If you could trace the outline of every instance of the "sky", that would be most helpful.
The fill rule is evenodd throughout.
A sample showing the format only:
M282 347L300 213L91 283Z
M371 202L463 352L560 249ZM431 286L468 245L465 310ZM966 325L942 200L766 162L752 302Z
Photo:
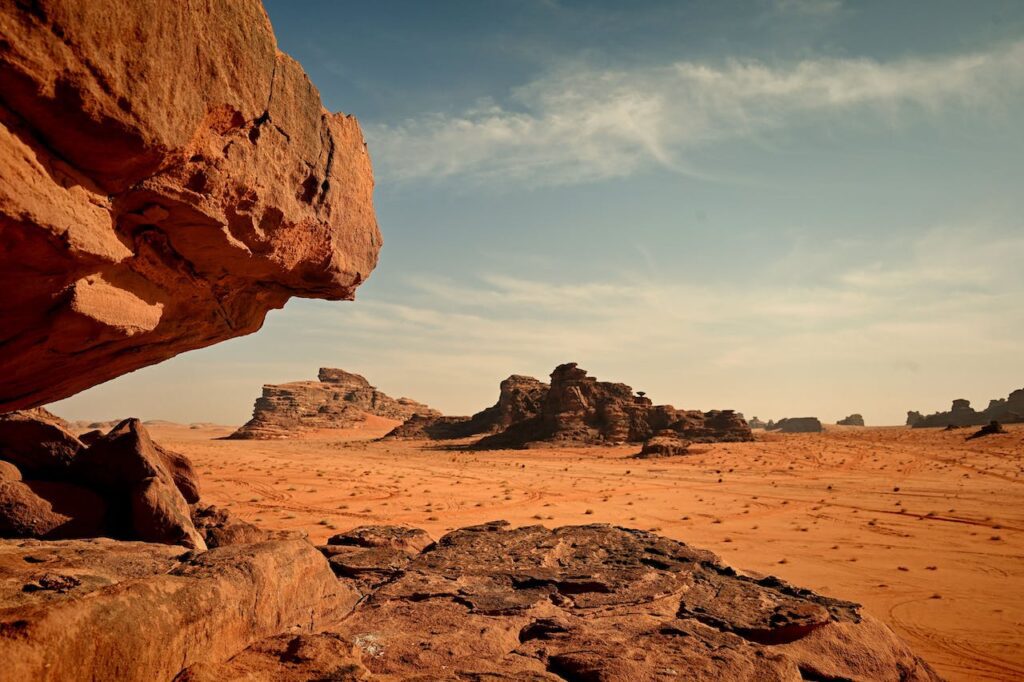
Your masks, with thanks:
M375 203L385 243L379 265L352 303L295 300L269 315L262 331L142 369L53 405L55 412L73 420L124 417L238 424L247 419L262 384L313 379L321 365L360 372L388 394L415 398L450 414L469 414L495 402L499 381L512 373L546 377L559 362L575 361L599 379L626 382L658 402L688 409L735 408L749 417L817 416L828 423L857 411L871 424L903 424L907 410L938 411L963 396L980 408L1024 383L1024 2L990 0L921 2L829 0L586 2L563 0L316 1L265 0L281 48L301 62L330 110L356 114L365 132L377 179Z

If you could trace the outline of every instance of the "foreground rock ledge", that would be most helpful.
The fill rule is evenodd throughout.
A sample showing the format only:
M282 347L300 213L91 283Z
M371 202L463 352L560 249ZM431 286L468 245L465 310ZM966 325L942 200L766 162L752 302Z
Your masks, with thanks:
M0 542L0 654L11 680L166 679L196 682L235 680L650 680L938 680L933 671L884 626L851 603L824 597L774 579L739 575L711 553L646 532L601 525L548 529L538 526L510 529L504 521L454 531L431 545L422 531L374 526L335 536L323 549L339 577L332 578L327 560L302 539L237 545L183 557L173 547L108 541Z
M42 405L174 355L258 330L268 310L282 307L291 296L348 300L374 268L381 242L372 205L373 171L356 119L324 110L318 92L295 61L278 51L269 21L259 0L148 0L39 0L0 3L0 334L0 412Z

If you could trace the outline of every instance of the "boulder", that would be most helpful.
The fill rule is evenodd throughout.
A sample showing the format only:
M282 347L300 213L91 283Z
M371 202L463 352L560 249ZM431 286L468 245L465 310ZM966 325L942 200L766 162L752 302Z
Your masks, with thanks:
M865 424L863 416L858 413L854 413L842 419L837 421L837 425L850 426L858 426L863 427Z
M996 434L1003 434L1007 432L998 421L992 421L966 438L970 440Z
M279 635L259 642L225 663L193 665L179 677L179 682L340 679L544 680L598 680L610 682L663 679L752 680L871 680L894 682L934 682L940 678L891 631L852 603L823 596L770 577L756 578L734 571L709 552L647 532L601 525L548 529L538 526L511 529L505 521L452 531L402 565L391 566L391 578L374 586L346 617L318 634ZM342 573L341 582L358 581Z
M0 481L0 538L31 538L54 539L96 537L103 534L105 529L106 503L91 490L70 483L50 481L22 481L8 478Z
M33 681L119 680L144 682L173 679L183 668L205 662L222 662L259 640L285 632L310 632L340 618L354 606L359 594L332 574L325 559L305 540L274 541L217 548L197 556L166 545L105 540L44 542L0 542L0 657L4 662L4 679L14 682Z
M196 529L202 536L208 548L212 548L240 544L249 544L266 541L274 538L275 534L259 528L253 524L235 518L225 509L210 505L195 504L191 506L191 519Z
M649 458L678 456L687 454L691 443L680 438L673 432L668 432L663 432L645 441L640 453L635 456L638 458Z
M354 117L326 112L318 92L295 61L278 50L270 23L259 0L182 5L173 1L91 0L86 11L76 0L42 0L0 4L0 221L0 343L0 412L45 404L174 355L259 330L268 311L282 307L291 296L348 300L375 267L381 242L372 204L373 177L364 138Z
M784 418L773 424L768 430L778 430L784 433L818 433L824 430L820 420L814 417L803 417L799 418Z
M440 414L425 405L407 398L393 398L371 386L364 376L332 368L321 368L317 382L295 382L277 385L264 385L262 396L256 400L252 419L228 437L234 439L272 439L293 437L311 429L331 429L352 428L365 421L368 415L404 421L415 415L433 416Z
M188 501L198 501L198 485L194 471L183 456L170 453L152 442L145 428L138 419L127 419L77 456L71 469L76 478L102 493L106 497L125 527L119 530L132 538L146 541L180 544L197 549L206 549L206 544L191 522Z
M30 410L18 411L0 415L0 458L17 466L25 476L40 478L62 478L67 476L71 461L84 445L66 429L66 423L42 408Z
M326 543L331 546L345 546L365 548L387 548L399 550L411 556L419 553L434 542L432 538L422 529L397 526L386 526L372 525L359 527L331 536Z

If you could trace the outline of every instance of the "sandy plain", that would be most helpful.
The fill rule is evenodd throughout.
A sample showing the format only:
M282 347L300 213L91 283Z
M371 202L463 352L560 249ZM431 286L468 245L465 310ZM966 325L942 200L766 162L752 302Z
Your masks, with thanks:
M414 441L375 441L395 423L373 417L361 429L316 432L296 441L220 441L230 427L151 424L154 440L190 456L202 475L204 502L227 506L232 512L263 527L304 530L318 544L334 533L364 524L398 524L423 528L436 538L450 529L501 518L515 525L608 523L646 529L714 551L738 568L777 576L823 593L858 602L886 622L945 677L952 680L1024 680L1024 426L1011 426L1008 433L966 442L967 430L831 427L823 434L757 433L757 442L700 446L692 456L654 460L631 459L638 447L564 448L477 452L455 444Z

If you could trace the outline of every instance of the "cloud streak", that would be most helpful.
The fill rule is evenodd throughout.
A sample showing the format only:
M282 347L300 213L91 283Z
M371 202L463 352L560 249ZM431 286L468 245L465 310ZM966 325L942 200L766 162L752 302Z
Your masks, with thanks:
M983 52L933 58L882 62L866 59L812 59L779 66L751 60L730 60L718 64L689 61L629 70L601 70L583 66L561 69L512 91L505 103L487 102L455 114L429 114L399 123L367 126L372 153L383 178L391 180L439 179L471 176L477 180L534 184L573 184L624 176L649 167L660 167L683 173L697 173L687 162L687 153L721 142L752 137L844 113L864 111L891 123L910 108L937 115L949 106L974 109L997 107L1001 98L1020 95L1024 85L1024 41Z

